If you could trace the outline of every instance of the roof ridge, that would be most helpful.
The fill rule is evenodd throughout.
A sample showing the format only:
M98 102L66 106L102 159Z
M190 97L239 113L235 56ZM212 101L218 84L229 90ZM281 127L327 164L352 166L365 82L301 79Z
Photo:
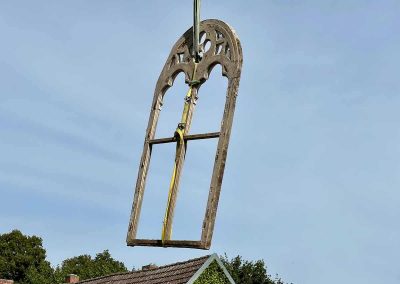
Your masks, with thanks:
M196 258L178 262L166 265L160 266L156 268L147 269L146 271L153 270L155 270L168 267L182 264L192 262L197 261L204 258L208 258L212 256L211 255L207 255L205 256L204 256ZM144 270L140 270L138 271L142 271Z
M203 259L207 259L213 255L207 255L205 256L200 257L192 259L191 259L184 261L176 262L171 264L160 266L156 268L151 268L144 270L143 269L134 271L122 272L115 273L107 275L83 280L78 282L79 283L83 283L106 278L113 277L113 276L126 275L140 273L146 271L152 271L170 267L173 266L184 264L197 261Z

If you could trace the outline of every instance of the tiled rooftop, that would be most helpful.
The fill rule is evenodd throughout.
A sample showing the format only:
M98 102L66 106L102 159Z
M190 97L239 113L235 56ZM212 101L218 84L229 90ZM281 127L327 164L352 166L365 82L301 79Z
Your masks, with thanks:
M193 275L197 272L210 256L206 256L194 259L183 262L180 262L164 266L131 272L125 273L115 274L107 276L81 281L78 283L87 284L162 284L184 284L188 282Z

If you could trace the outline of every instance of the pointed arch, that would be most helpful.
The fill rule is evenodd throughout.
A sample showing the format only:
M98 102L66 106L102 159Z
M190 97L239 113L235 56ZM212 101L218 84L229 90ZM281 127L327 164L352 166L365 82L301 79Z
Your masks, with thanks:
M173 47L163 68L156 85L147 129L144 144L144 148L140 162L127 238L127 245L132 246L139 245L146 246L185 247L205 249L210 249L225 165L239 84L243 59L241 45L235 31L227 24L219 20L211 19L200 22L200 34L201 38L200 49L202 57L196 67L191 54L193 47L192 28L186 31L178 40ZM177 75L182 71L185 75L185 82L189 84L195 81L199 82L192 88L195 98L199 89L208 79L213 67L218 64L222 65L222 75L228 78L228 85L220 132L185 136L188 140L192 139L219 138L212 175L206 211L203 223L201 238L197 241L177 240L155 240L135 239L139 220L152 148L153 144L175 142L174 137L162 139L154 139L163 99L167 89L172 86ZM171 214L167 221L171 228L178 184L172 198ZM189 110L189 118L184 133L189 134L190 124L194 103ZM181 151L180 161L183 165L185 151ZM177 171L177 180L179 185L180 167Z

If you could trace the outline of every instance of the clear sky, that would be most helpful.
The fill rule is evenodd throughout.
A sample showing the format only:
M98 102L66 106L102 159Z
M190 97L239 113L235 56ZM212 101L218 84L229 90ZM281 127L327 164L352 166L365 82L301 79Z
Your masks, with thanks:
M248 260L265 259L271 274L277 273L287 282L314 284L345 283L399 283L400 218L400 76L400 2L396 0L371 1L367 0L326 1L308 0L218 1L202 0L202 18L219 18L233 26L241 39L244 53L243 71L213 243L211 251L230 256L241 255ZM192 23L192 1L0 1L0 234L16 228L42 237L51 263L56 265L66 258L86 253L92 255L106 249L130 268L150 263L163 264L204 255L204 251L186 249L126 248L125 240L139 161L155 83L173 44ZM192 142L189 148L173 234L177 238L198 238L216 142ZM174 153L172 146L161 146L155 150L140 230L142 237L159 237ZM192 133L218 130L227 82L218 67L201 91ZM166 98L157 137L171 136L179 118L186 89L181 75Z

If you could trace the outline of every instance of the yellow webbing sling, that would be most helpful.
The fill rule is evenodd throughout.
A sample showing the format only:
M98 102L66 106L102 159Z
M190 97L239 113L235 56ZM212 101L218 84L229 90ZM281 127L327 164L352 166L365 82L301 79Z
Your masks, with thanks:
M176 176L177 164L179 159L178 150L185 145L184 137L185 133L186 124L189 110L192 99L192 94L193 86L199 83L199 82L193 79L195 75L197 67L197 63L195 63L194 68L193 77L192 75L193 80L189 84L190 87L185 97L185 101L184 108L182 115L181 120L173 136L178 140L177 142L176 153L173 171L170 183L168 197L167 205L165 213L164 218L161 237L162 242L164 243L165 239L171 239L172 229L168 232L166 230L167 222L169 215L169 211L171 203L173 187L174 187L176 180Z

